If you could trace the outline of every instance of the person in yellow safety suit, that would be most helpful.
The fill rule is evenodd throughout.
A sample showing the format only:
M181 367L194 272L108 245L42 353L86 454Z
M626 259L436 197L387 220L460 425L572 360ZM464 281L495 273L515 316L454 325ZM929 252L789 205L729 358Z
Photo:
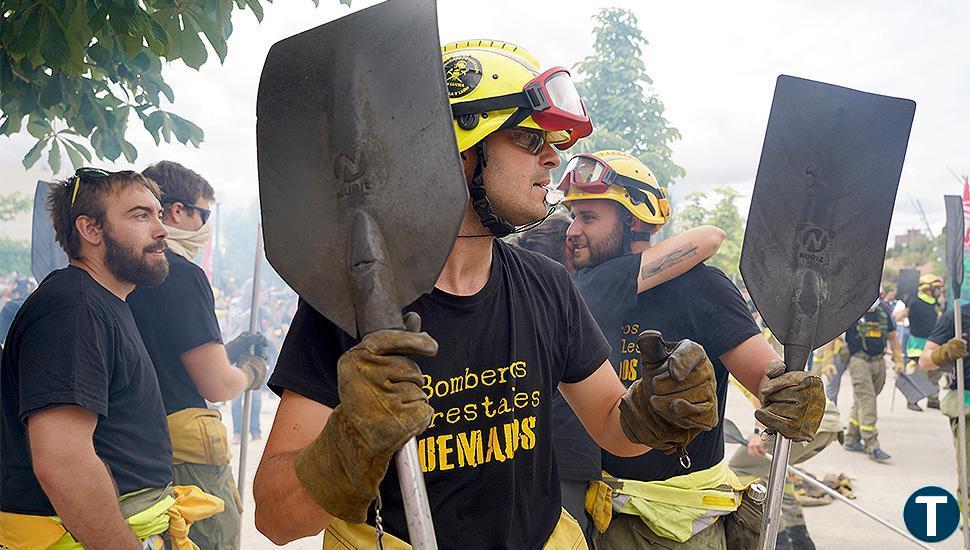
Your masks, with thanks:
M906 343L905 356L908 364L916 365L928 338L935 326L943 311L942 305L939 301L944 289L944 283L942 278L933 274L927 274L920 277L917 295L913 297L899 315L908 317L910 335ZM945 371L936 369L926 372L934 386L938 384ZM939 399L935 396L930 396L927 400L927 407L939 409ZM908 403L908 408L918 411L922 410L917 403Z
M591 309L608 312L601 325L613 347L611 361L626 385L642 380L651 370L638 355L635 343L639 335L650 329L661 331L667 338L688 339L701 344L716 369L718 418L722 417L730 371L765 404L755 415L771 429L799 442L813 438L825 408L821 379L806 372L785 373L783 364L760 332L738 289L721 271L702 263L672 280L642 292L635 282L644 273L640 253L651 248L653 237L671 215L665 192L650 169L632 155L617 151L602 151L589 155L579 155L569 160L560 187L574 219L567 232L568 255L577 271L576 283ZM741 495L745 487L725 465L721 422L715 430L699 434L679 456L653 452L637 457L624 457L603 451L604 484L594 486L587 501L599 532L596 548L725 548L728 537L721 517L734 513L742 503ZM697 252L689 249L674 252L647 268L646 272L665 270L677 259Z
M575 520L561 508L560 488L552 442L552 397L557 386L601 445L620 455L639 455L652 448L686 444L697 425L705 426L705 411L674 410L713 398L713 368L696 346L686 342L659 366L670 380L662 397L642 383L626 389L607 360L609 348L564 268L548 258L504 243L500 238L549 214L545 184L560 160L552 146L566 147L589 133L590 123L567 70L540 71L538 60L521 47L493 40L466 40L443 46L444 73L452 106L455 134L470 195L457 238L433 291L407 307L406 325L414 331L376 331L357 342L305 303L299 305L268 386L283 396L254 481L257 528L278 545L325 530L324 548L374 548L378 516L384 548L407 546L408 533L396 469L388 466L392 454L415 436L439 548L586 548L586 543ZM527 101L536 94L558 105L557 114ZM379 490L381 508L373 507Z
M135 286L159 284L168 274L159 190L154 183L133 171L113 172L81 167L72 178L51 185L48 205L58 241L69 257L69 267L52 272L25 302L10 330L0 366L0 425L4 446L0 461L0 547L21 550L107 548L127 550L159 546L165 532L179 550L197 547L187 538L189 524L221 512L224 502L193 487L172 487L172 454L164 410L155 373L125 299Z
M967 356L967 339L966 332L960 335L955 335L954 310L951 308L941 316L928 337L919 360L919 367L931 372L947 369L953 374L947 374L943 382L949 381L940 393L940 410L949 420L957 465L956 479L960 480L959 449L959 398L964 400L966 411L970 413L970 367ZM964 358L964 396L959 395L955 368L956 360ZM960 313L963 330L966 331L970 320L970 304L962 304ZM961 487L957 482L958 501L963 502L960 497ZM966 437L967 450L970 451L970 437ZM964 521L970 520L970 515L966 515ZM964 514L970 514L969 510Z
M265 381L267 340L260 334L243 333L224 345L214 309L214 299L206 273L191 261L207 243L213 228L208 222L210 202L214 201L214 189L199 174L175 162L161 161L144 170L142 174L158 184L162 193L163 223L168 231L166 257L169 264L169 276L161 284L151 287L139 287L128 296L127 301L157 374L173 448L173 476L175 484L196 486L225 501L225 511L196 524L193 530L194 539L201 547L214 549L234 549L239 547L242 505L231 471L227 431L218 410L207 406L206 401L215 403L230 400L245 390L259 387Z
M894 365L902 365L902 351L895 332L895 323L891 316L882 306L878 298L865 314L844 333L849 359L847 369L852 379L854 401L843 446L849 452L864 452L873 460L880 463L887 463L892 457L880 447L878 438L877 419L877 397L884 387L887 367L883 357L888 344L892 351Z

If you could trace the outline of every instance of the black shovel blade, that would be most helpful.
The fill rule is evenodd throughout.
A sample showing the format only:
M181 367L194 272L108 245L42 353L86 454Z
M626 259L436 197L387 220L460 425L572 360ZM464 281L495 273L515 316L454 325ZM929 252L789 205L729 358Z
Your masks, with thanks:
M914 101L861 92L838 86L782 75L777 81L752 198L739 266L748 291L767 325L786 348L788 369L801 369L811 349L838 336L870 307L877 297L892 212L915 109ZM789 348L802 348L797 358L789 356Z
M896 380L895 385L905 397L908 403L915 403L924 398L937 395L939 392L939 387L931 381L926 373L922 369L917 369L911 373L902 373L898 375Z
M912 299L916 297L918 291L919 279L921 272L916 269L901 269L897 281L897 298L907 305L909 304Z
M946 216L945 235L945 263L947 274L947 278L951 288L950 300L959 299L961 295L961 290L964 274L964 238L965 234L964 225L964 216L962 198L957 195L944 195Z
M352 219L359 210L375 221L382 236L393 288L382 290L396 312L432 288L453 244L467 201L467 189L460 165L442 67L434 0L390 0L278 42L269 51L260 81L257 102L257 136L260 195L267 258L283 278L307 302L351 335L357 334L354 297L348 270Z

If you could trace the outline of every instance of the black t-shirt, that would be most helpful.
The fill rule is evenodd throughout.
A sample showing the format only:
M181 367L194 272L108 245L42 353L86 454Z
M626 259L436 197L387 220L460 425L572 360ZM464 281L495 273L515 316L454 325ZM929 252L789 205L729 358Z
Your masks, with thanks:
M485 286L473 296L453 296L437 289L415 301L407 310L420 313L424 329L440 343L437 357L415 359L424 374L424 388L436 413L430 428L417 439L439 545L450 548L541 548L560 517L560 488L552 446L551 401L559 382L580 383L602 365L609 353L608 346L564 268L540 254L525 251L495 240L491 274ZM270 386L278 394L286 388L330 407L338 405L336 360L354 341L307 304L301 302L282 348ZM407 541L407 530L396 470L391 466L381 485L383 525L387 531Z
M0 370L0 409L3 453L0 459L0 509L7 512L51 516L56 513L33 473L27 437L27 419L32 414L63 405L77 405L99 414L98 423L93 435L94 450L107 465L121 495L149 487L164 487L172 481L172 454L166 419L155 373L128 306L98 283L84 270L71 266L51 273L22 306L9 332Z
M724 419L729 373L719 357L760 332L744 300L736 286L717 268L699 264L679 277L639 294L634 305L625 310L618 324L609 334L613 351L610 359L622 382L628 386L640 378L639 355L636 349L636 338L645 330L658 330L667 341L690 339L702 345L715 368L719 418ZM724 459L723 422L714 429L700 434L686 447L692 466L688 470L682 467L676 454L667 455L659 451L651 451L639 457L624 458L602 451L603 470L615 477L645 481L662 480L713 467ZM596 286L605 296L611 292L608 282L611 273L616 280L635 282L639 263L639 256L625 256L598 265L603 283ZM596 297L586 294L587 302L597 302ZM629 300L629 290L625 290L626 296L621 295L619 300ZM611 307L620 307L620 301Z
M591 268L581 270L574 276L574 281L598 325L609 342L614 344L619 341L619 331L622 317L629 308L635 306L637 298L637 277L641 256L637 254L620 257ZM563 396L557 390L553 405L554 444L561 479L581 481L600 479L602 474L601 456L602 450L590 436Z
M922 338L928 338L932 331L939 317L939 309L936 303L929 303L917 297L910 302L909 307L910 334Z
M846 331L846 341L850 354L855 354L862 351L871 356L882 354L885 350L889 333L895 331L895 323L890 315L878 307L874 310L868 311Z
M953 312L952 308L940 317L927 339L931 342L941 345L954 337L955 332ZM961 305L961 319L963 335L964 340L968 338L967 333L970 327L970 303ZM970 389L970 366L967 365L967 360L965 357L964 380L965 389ZM954 376L950 385L950 389L957 389L957 383Z
M129 295L127 300L133 315L156 370L167 415L192 407L205 408L206 404L180 359L182 353L211 342L221 342L221 332L216 318L213 293L203 270L192 262L169 250L166 254L170 268L169 275L161 285L149 288L138 288Z

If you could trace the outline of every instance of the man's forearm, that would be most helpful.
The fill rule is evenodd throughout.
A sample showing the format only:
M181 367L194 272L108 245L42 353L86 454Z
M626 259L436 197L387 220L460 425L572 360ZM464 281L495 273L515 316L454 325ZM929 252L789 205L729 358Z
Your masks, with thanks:
M297 452L291 452L265 458L259 467L254 480L253 491L256 504L255 521L258 530L278 546L297 539L318 534L330 524L334 517L319 506L306 492L296 476L295 463Z
M40 483L65 527L81 543L88 549L137 549L141 546L121 512L114 482L106 466L92 449L66 456L64 463L46 465L37 473Z
M623 430L620 421L619 399L617 401L603 425L603 428L596 439L600 446L615 456L626 457L638 456L651 450L650 447L630 441Z

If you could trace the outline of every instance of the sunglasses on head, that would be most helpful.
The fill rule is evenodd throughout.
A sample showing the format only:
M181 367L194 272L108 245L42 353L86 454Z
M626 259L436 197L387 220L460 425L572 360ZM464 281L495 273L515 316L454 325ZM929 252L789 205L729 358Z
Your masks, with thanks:
M184 207L198 212L203 223L203 224L207 223L211 215L211 210L204 208L198 206L180 198L166 197L161 202L166 205L170 204L179 203Z
M76 170L73 180L73 188L71 197L70 206L73 207L75 203L81 181L85 180L89 181L104 178L110 176L111 172L106 171L102 169L87 167L81 167Z

